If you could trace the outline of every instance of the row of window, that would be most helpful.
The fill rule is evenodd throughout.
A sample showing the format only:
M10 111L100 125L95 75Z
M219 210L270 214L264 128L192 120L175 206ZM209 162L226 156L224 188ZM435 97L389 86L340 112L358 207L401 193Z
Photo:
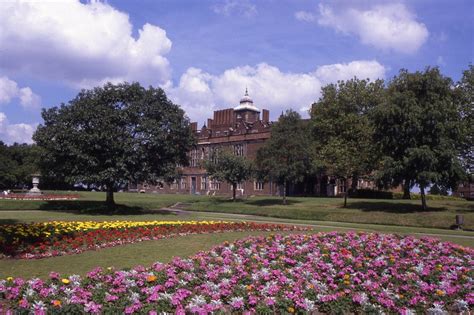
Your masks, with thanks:
M198 148L191 150L189 158L189 163L191 167L198 167L199 165L199 161L205 159L207 155L206 148L203 147L198 149ZM234 155L239 156L245 156L245 145L243 144L237 144L233 145L233 151ZM216 160L217 163L217 154L212 154L213 153L220 148L216 147L210 147L209 149L210 153Z

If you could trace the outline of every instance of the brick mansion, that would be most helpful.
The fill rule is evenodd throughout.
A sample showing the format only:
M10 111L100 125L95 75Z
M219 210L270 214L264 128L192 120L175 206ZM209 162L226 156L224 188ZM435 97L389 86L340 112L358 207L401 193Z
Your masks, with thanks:
M258 150L271 135L272 124L269 110L264 109L260 110L254 103L246 91L237 107L214 111L213 118L208 118L206 123L199 130L197 122L190 123L198 144L189 152L189 165L180 169L181 177L172 183L160 182L156 184L140 184L136 187L139 192L170 193L212 195L231 195L232 187L228 183L210 178L202 167L202 161L208 158L213 150L224 149L231 150L236 156L243 156L254 161ZM344 192L344 185L330 176L322 175L308 178L299 183L289 185L287 194L294 195L336 196ZM265 182L250 180L238 184L237 195L281 195L283 188L272 182ZM357 184L357 188L371 188L371 183L360 179Z

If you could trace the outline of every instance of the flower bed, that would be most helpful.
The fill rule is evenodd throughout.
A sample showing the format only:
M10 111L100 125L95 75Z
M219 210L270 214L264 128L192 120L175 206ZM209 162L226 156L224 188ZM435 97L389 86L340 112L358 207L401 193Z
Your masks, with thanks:
M0 195L0 199L9 200L63 200L77 200L80 196L77 194L40 194L36 195L32 194L24 194L9 193L11 194L4 195Z
M16 311L48 311L54 313L127 313L157 314L162 312L189 313L231 312L268 313L320 312L327 313L390 313L409 314L420 313L439 314L468 312L474 305L474 250L428 238L422 239L393 235L358 233L332 233L309 235L254 237L219 246L208 252L201 252L189 259L176 258L169 264L155 263L151 268L137 267L131 270L95 269L82 278L77 275L65 276L53 273L48 281L33 279L26 281L19 278L0 281L0 296L4 301L4 308Z
M284 225L241 222L206 221L106 221L102 222L92 221L54 221L38 223L5 225L0 226L0 256L27 259L40 258L79 253L88 250L95 250L101 248L139 242L147 240L154 240L181 235L185 235L201 233L212 233L230 231L271 231L306 230L306 228Z

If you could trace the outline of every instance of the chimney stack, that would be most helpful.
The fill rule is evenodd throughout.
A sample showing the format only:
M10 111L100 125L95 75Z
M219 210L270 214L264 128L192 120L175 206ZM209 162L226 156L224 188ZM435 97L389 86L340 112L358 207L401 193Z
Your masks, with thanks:
M265 109L263 109L262 112L262 121L267 122L269 122L269 110Z
M191 126L191 130L194 132L198 131L197 130L197 126L198 128L197 123L198 122L193 122L189 125Z

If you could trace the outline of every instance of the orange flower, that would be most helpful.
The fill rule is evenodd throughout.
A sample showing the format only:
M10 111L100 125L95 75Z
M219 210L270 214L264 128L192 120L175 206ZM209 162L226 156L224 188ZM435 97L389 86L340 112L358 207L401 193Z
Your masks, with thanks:
M438 296L444 296L445 294L446 293L442 290L438 289L437 288L436 293Z
M349 280L350 279L350 275L349 274L345 274L343 278L345 279L343 280Z
M58 307L60 307L62 303L60 300L53 300L52 302L53 306Z
M150 275L148 276L147 277L147 282L152 282L156 281L157 277L154 275Z
M289 313L294 313L295 311L296 310L292 307L288 307L287 309Z

